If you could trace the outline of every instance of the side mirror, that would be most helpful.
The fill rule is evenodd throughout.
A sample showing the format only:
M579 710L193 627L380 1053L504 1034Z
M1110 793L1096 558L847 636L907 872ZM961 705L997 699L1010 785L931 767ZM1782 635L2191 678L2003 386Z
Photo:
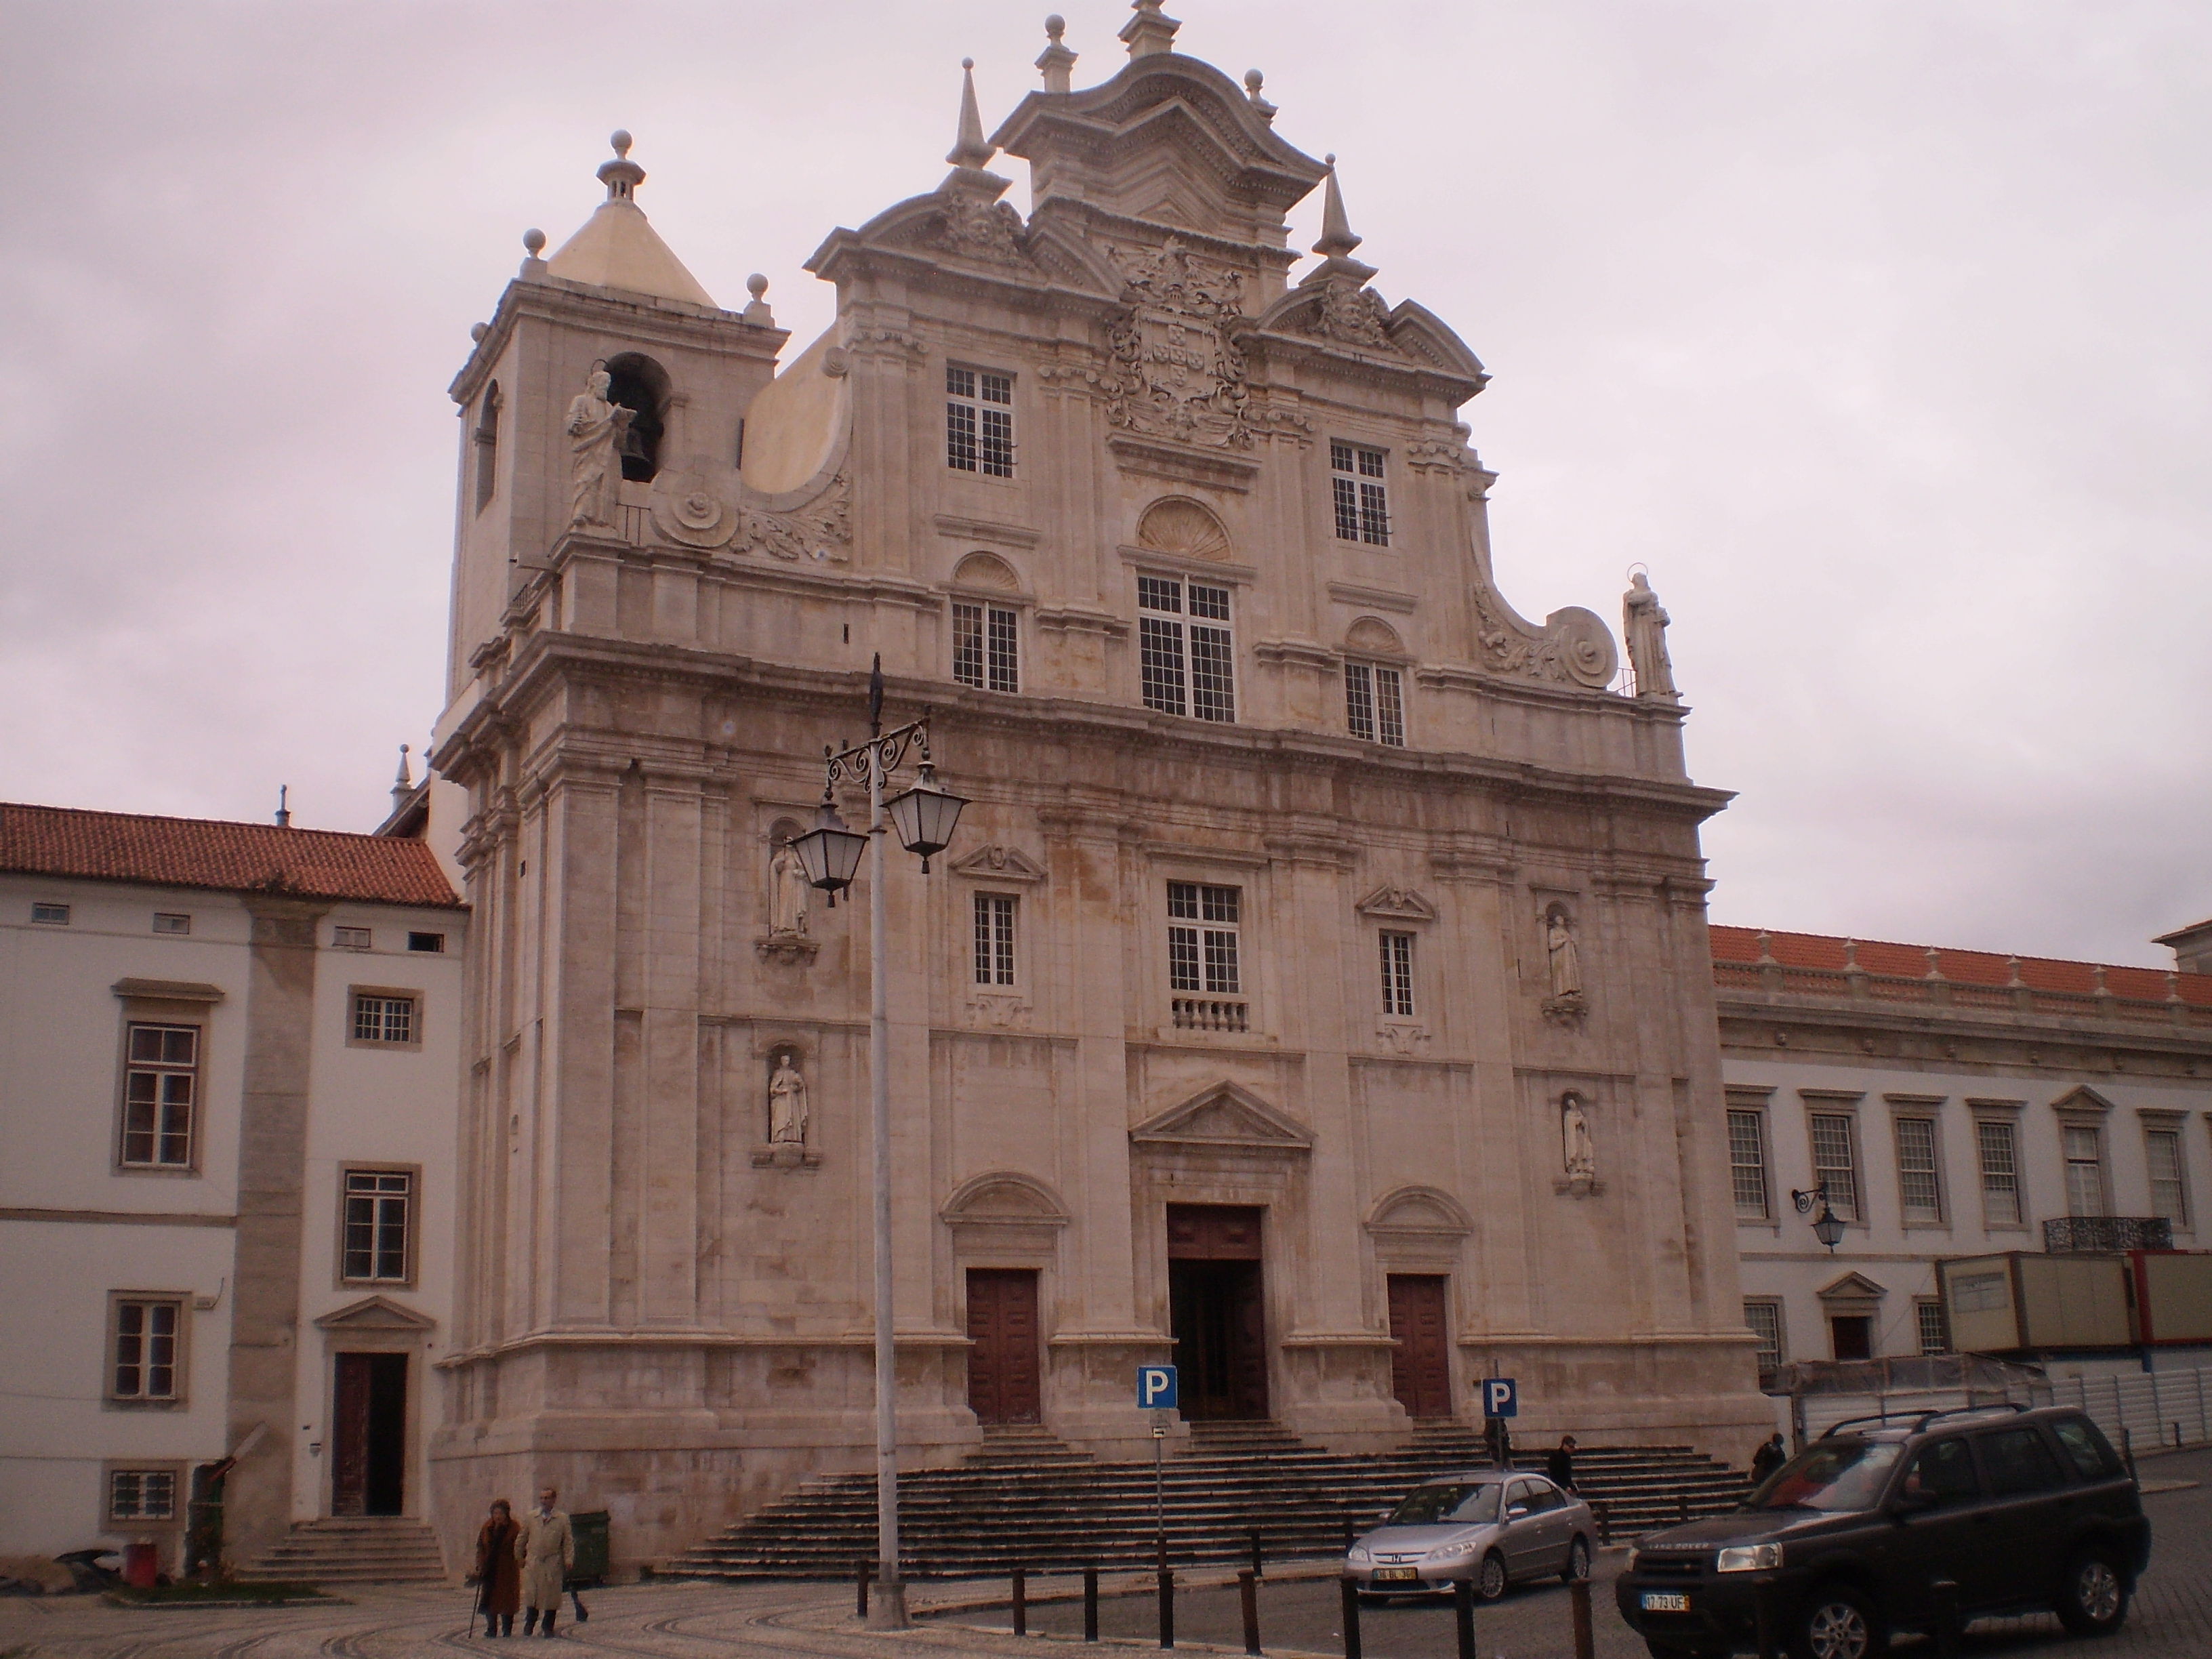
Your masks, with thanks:
M1923 1492L1904 1492L1892 1500L1889 1508L1892 1514L1900 1518L1929 1511L1939 1506L1939 1499L1933 1494Z

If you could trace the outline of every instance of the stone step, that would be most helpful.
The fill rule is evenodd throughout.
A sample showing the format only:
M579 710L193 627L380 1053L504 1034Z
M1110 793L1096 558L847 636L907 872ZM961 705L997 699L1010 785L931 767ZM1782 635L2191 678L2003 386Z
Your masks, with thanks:
M409 1517L330 1517L298 1523L257 1561L236 1570L234 1577L245 1582L304 1582L312 1583L445 1583L447 1577L435 1533L422 1521Z

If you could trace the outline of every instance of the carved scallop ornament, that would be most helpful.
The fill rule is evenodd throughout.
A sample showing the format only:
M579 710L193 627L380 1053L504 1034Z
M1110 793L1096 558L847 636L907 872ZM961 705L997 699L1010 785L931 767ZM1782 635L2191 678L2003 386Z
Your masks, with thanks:
M1212 510L1188 497L1169 496L1152 502L1141 514L1137 529L1137 545L1145 550L1200 559L1226 560L1231 553L1231 543L1225 529Z

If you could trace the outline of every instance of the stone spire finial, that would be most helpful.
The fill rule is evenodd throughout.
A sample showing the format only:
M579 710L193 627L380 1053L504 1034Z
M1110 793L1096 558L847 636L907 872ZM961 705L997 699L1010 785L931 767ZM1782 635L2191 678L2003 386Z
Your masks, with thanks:
M1079 55L1063 45L1065 19L1054 13L1045 19L1045 27L1048 39L1048 46L1036 61L1036 66L1042 72L1047 93L1066 94L1072 89L1071 70Z
M1364 240L1351 230L1338 179L1334 154L1325 156L1328 169L1326 183L1323 225L1320 239L1310 251L1328 258L1347 258Z
M1264 123L1271 123L1279 108L1263 96L1264 76L1258 68L1247 70L1243 79L1249 102L1254 111Z
M744 321L760 326L775 327L773 313L764 297L769 284L764 274L756 272L748 276L746 285L750 298L742 314Z
M1180 21L1165 16L1160 9L1160 0L1131 0L1135 15L1123 25L1117 36L1126 43L1132 61L1155 53L1172 52L1174 37L1180 27Z
M629 153L633 143L632 135L625 130L617 130L611 137L610 141L617 159L602 164L597 172L597 177L607 185L609 201L625 200L632 198L635 188L647 176L642 167L629 160Z
M973 76L974 59L963 58L963 85L956 144L945 158L955 167L979 170L987 166L996 152L984 137Z
M416 787L410 775L409 757L411 745L403 743L400 746L398 764L391 793L395 808L402 805Z

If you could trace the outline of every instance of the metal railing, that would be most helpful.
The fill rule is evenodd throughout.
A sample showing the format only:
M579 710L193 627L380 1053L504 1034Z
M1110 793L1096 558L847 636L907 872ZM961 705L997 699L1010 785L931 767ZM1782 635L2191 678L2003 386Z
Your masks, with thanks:
M2042 1224L2045 1253L2116 1253L2134 1250L2168 1250L2172 1249L2171 1221L2166 1218L2121 1216L2068 1216L2045 1219Z

